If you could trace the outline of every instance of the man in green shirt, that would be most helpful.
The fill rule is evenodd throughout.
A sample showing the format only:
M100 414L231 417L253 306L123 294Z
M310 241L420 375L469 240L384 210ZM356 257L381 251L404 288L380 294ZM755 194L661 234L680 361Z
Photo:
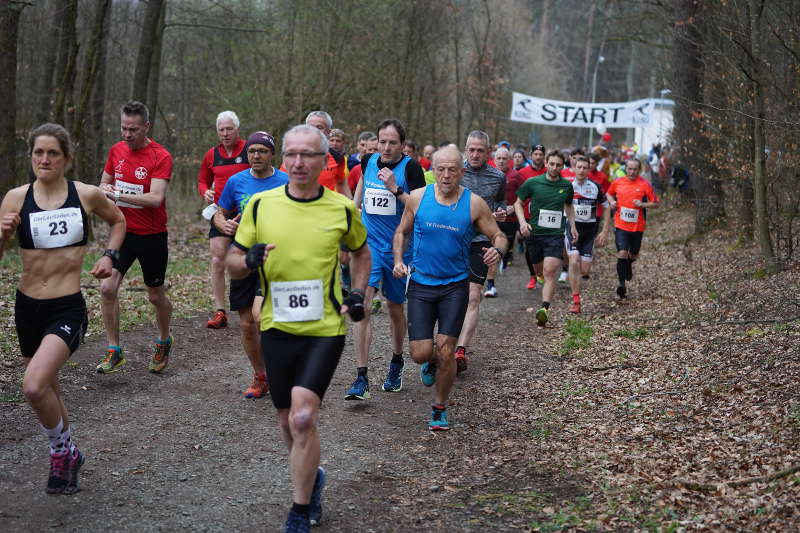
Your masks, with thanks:
M537 324L541 327L545 326L548 320L550 301L554 294L557 274L562 262L566 224L564 213L569 222L569 228L574 241L578 238L574 210L572 205L574 192L571 182L561 176L561 171L564 165L564 156L557 150L551 150L546 157L547 173L528 179L517 191L517 199L514 205L514 209L520 223L520 232L527 240L526 253L530 255L530 263L535 264L543 263L543 271L545 282L542 292L542 306L536 313ZM525 222L523 205L530 198L530 218Z

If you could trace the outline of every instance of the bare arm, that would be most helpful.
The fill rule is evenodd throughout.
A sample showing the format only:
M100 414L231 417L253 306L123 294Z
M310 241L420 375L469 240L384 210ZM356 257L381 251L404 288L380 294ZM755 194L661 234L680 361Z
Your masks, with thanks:
M484 200L478 196L473 194L471 197L471 210L473 214L473 223L479 232L487 236L492 244L492 247L487 247L483 249L484 253L483 259L488 266L496 263L501 259L507 248L508 244L506 236L500 229L495 219L495 214L490 211L490 209Z
M336 192L340 193L348 198L352 198L351 192L347 184L347 180L343 179L342 181L337 182L336 187Z
M571 204L564 203L564 210L567 215L567 217L569 224L569 230L571 233L574 240L577 241L578 237L577 229L575 223L575 215L574 206L570 203Z
M393 237L393 254L394 262L393 275L398 278L410 275L410 267L403 262L403 257L407 244L407 238L413 229L414 219L420 202L425 190L423 187L412 192L408 197L403 215Z
M21 210L24 198L23 187L19 187L8 192L0 205L0 258L2 258L6 242L12 238L17 227L21 221L19 214Z
M524 213L524 209L522 200L518 197L513 206L516 215L519 222L520 228L520 232L523 237L527 237L530 235L531 227L525 218Z
M95 213L106 222L110 225L110 232L107 247L109 249L119 251L124 240L126 229L126 224L124 216L118 207L107 200L105 195L98 187L82 184L82 188L85 192L87 203L90 208L91 212ZM110 277L112 273L113 263L112 259L107 256L101 256L97 261L89 273L98 279L102 279Z
M603 247L606 243L610 227L610 210L611 212L610 206L603 209L602 224L602 229L600 233L596 239L596 243L598 247Z
M356 208L360 210L363 199L363 194L364 180L362 174L362 179L360 179L358 183L354 192L353 199Z
M238 227L241 216L240 212L235 218L230 218L232 211L219 207L212 220L216 228L222 233L229 236L234 236Z

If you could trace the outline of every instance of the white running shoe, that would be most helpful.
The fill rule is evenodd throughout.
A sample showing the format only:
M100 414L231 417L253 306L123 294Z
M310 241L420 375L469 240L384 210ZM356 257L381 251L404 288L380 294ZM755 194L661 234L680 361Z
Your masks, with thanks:
M484 297L491 298L497 297L497 290L495 286L493 286L489 288L484 292Z
M567 271L563 271L563 269L560 275L559 274L558 283L559 283L563 284L567 282L568 278L568 274Z

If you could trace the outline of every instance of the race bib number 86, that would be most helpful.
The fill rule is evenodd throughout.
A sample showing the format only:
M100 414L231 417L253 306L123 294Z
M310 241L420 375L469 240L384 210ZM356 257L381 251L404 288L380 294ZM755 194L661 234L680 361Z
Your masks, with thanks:
M270 292L272 300L273 318L275 322L294 322L319 320L323 318L324 311L323 290L322 280L304 280L302 281L278 282L270 282Z

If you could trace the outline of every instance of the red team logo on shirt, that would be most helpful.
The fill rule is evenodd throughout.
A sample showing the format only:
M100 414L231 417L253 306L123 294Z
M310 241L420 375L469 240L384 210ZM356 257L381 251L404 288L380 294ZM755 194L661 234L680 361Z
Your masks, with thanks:
M135 169L135 177L140 180L142 180L146 179L148 175L148 170L144 167L141 166Z

